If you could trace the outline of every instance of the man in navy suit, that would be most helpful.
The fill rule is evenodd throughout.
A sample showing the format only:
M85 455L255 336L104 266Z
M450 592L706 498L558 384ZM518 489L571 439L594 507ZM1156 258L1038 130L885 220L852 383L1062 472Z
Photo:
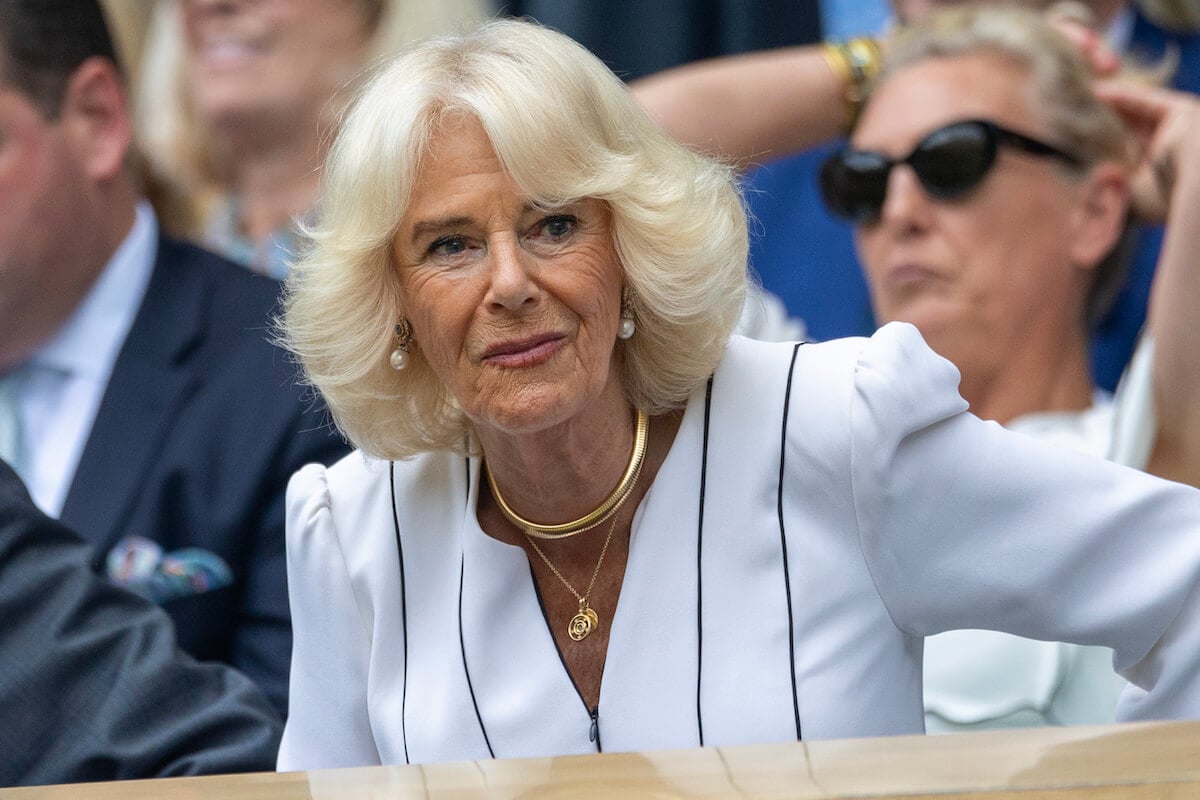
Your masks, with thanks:
M95 548L97 569L160 602L175 620L181 646L199 659L228 661L258 682L281 710L285 710L290 644L282 507L286 480L304 462L333 460L347 449L296 385L293 366L268 338L278 287L195 247L163 239L130 164L132 135L126 88L100 8L94 0L7 0L0 7L0 392L15 401L14 463L41 509L79 531Z
M201 664L177 649L171 620L152 603L111 585L91 571L91 547L60 524L39 513L8 464L0 464L0 666L0 786L273 770L282 724L263 692L239 672L221 664Z

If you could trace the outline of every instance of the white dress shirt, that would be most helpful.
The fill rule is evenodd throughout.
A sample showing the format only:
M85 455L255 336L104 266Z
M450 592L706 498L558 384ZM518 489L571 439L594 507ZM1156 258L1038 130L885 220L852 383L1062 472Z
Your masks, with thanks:
M134 224L125 239L67 323L27 361L19 393L19 405L22 422L22 475L36 504L51 517L60 514L115 363L143 299L153 268L157 250L158 224L149 203L139 202Z

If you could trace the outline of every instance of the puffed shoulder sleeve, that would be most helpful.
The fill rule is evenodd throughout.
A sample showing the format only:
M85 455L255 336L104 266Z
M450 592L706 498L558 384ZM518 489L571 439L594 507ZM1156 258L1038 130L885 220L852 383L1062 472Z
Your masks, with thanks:
M1135 686L1121 699L1121 718L1200 717L1200 491L1033 439L971 416L957 391L958 372L929 349L913 327L894 323L880 330L861 350L855 370L851 417L851 475L860 542L876 588L897 625L915 636L958 628L992 628L1031 638L1113 647L1115 667Z
M378 764L380 759L372 735L367 708L367 675L370 650L369 630L357 604L339 534L332 512L326 467L311 463L292 476L287 491L286 529L289 590L294 639L290 678L289 711L276 767L281 771Z

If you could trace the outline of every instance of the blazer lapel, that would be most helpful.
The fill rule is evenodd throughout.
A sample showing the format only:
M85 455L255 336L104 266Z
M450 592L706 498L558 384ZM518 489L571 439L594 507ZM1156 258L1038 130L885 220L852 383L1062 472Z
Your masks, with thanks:
M192 355L203 340L203 321L209 300L201 270L194 270L173 251L174 245L160 239L155 267L145 297L117 359L62 510L61 519L89 539L95 547L98 561L118 540L179 406L200 382Z

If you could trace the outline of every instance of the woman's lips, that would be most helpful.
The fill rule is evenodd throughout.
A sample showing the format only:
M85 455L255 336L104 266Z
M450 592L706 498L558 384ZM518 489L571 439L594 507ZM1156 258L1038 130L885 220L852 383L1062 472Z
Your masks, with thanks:
M266 47L265 37L260 35L225 33L205 33L197 36L193 48L193 57L199 66L213 70L236 68L245 66L264 54Z
M895 291L910 289L922 283L933 280L939 277L937 272L927 267L911 263L905 263L889 269L886 274L885 281L888 288Z
M491 365L508 368L524 368L536 366L545 363L561 350L564 345L565 337L559 334L547 334L524 339L501 342L491 346L484 352L483 361Z

